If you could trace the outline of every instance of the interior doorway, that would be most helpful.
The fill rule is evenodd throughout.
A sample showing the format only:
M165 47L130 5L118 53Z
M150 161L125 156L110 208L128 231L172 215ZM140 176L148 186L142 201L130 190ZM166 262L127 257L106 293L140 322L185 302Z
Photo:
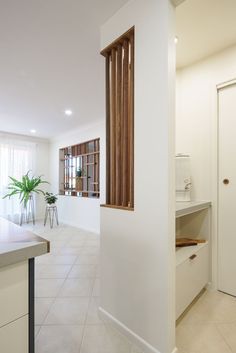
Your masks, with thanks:
M235 254L236 244L236 227L235 223L236 207L236 170L235 161L236 139L236 82L230 82L229 84L225 84L218 89L218 174L218 289L231 295L236 296L236 258Z

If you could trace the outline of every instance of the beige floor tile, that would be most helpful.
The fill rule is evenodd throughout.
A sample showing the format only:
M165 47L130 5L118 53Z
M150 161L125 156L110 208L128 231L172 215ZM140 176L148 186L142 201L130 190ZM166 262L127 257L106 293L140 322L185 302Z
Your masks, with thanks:
M100 278L100 265L97 266L96 277L99 278Z
M86 323L87 325L96 324L104 324L104 322L100 319L98 311L100 300L98 297L92 297L89 304L89 307L87 315Z
M131 344L127 341L125 337L121 335L116 331L107 325L90 325L86 326L83 340L80 353L130 353L131 348Z
M50 278L61 279L66 278L72 267L72 265L49 265L37 264L36 267L36 278L39 279Z
M35 325L35 338L36 338L41 328L41 326L39 325Z
M77 297L75 298L57 298L50 309L48 314L44 323L46 325L80 325L85 323L86 316L87 314L89 302L89 298L83 297Z
M83 326L42 326L36 341L36 353L78 353L80 348L82 339L83 331Z
M71 265L75 263L77 256L75 255L61 255L47 254L49 255L45 255L41 256L37 262L37 263L42 264L47 264L64 265Z
M100 295L100 278L96 278L94 282L94 284L92 294L93 297L99 297Z
M36 266L38 264L43 264L48 263L46 262L51 260L47 260L51 257L51 254L45 254L40 256L39 256L35 258L35 262Z
M67 244L67 240L50 240L50 249L54 248L58 248L59 246L59 248L63 247Z
M54 298L35 298L35 324L38 325L42 325L47 315L52 304L54 300Z
M92 291L93 281L92 279L85 278L81 278L77 279L73 278L74 279L66 279L58 295L60 297L69 297L90 296Z
M88 240L100 240L100 238L99 234L96 234L91 232L87 232L86 235L85 239Z
M97 266L95 265L73 265L73 266L68 276L68 278L95 278L97 273Z
M206 291L198 300L184 317L181 322L185 324L192 323L225 323L236 322L236 298L222 293L218 291Z
M236 353L236 323L232 324L217 324L217 327L219 331L224 338L227 343L231 349L232 351L232 353Z
M93 246L98 247L100 246L100 242L99 239L95 239L93 240L89 238L87 239L86 239L84 244L86 247L89 246Z
M99 256L95 255L94 255L83 254L78 256L76 261L75 264L91 264L98 265L99 263Z
M38 297L56 297L58 293L64 282L64 279L37 279L35 282L35 296Z
M222 336L219 332L215 324L181 324L177 326L176 335L176 346L179 348L180 352L193 353L232 353L229 348Z
M83 249L85 248L81 247L72 247L66 246L62 248L60 248L60 254L63 255L75 255L77 256L83 253Z
M80 235L78 238L73 237L67 244L68 247L79 247L79 248L84 246L84 241L85 243L84 236Z
M68 233L66 232L58 232L58 231L57 229L57 232L55 228L55 233L53 234L51 234L50 239L53 241L69 241L71 239L71 235L69 231ZM58 229L60 228L56 228Z
M131 348L131 353L144 353L143 350L142 350L139 348L133 345ZM179 351L178 353L180 353Z
M86 246L82 248L84 249L83 250L82 254L89 255L97 255L98 257L99 253L99 248L94 246Z

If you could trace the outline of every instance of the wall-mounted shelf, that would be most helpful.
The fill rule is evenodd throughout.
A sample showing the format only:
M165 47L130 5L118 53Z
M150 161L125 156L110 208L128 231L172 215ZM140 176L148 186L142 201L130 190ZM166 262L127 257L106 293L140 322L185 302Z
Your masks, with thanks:
M210 201L193 201L191 202L176 202L176 218L184 216L201 210L206 209L210 207L211 203Z

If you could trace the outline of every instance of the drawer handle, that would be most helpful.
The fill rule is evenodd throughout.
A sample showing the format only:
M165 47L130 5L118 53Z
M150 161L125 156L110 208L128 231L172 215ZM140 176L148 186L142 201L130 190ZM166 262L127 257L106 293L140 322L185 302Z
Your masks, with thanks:
M192 260L198 256L195 254L192 255L188 258L191 260Z

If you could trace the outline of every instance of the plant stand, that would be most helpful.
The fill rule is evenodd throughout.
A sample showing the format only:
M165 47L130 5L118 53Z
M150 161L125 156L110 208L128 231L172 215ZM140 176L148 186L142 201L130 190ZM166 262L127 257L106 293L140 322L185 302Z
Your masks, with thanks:
M53 228L54 222L54 217L58 226L59 225L58 218L57 206L55 204L51 205L48 204L46 207L44 222L44 226L46 225L48 217L49 217L50 224L50 228Z
M35 213L34 200L32 194L31 196L30 194L29 199L26 205L27 206L22 206L20 217L20 226L22 226L23 220L24 219L27 224L31 221L32 221L34 226L35 224Z

